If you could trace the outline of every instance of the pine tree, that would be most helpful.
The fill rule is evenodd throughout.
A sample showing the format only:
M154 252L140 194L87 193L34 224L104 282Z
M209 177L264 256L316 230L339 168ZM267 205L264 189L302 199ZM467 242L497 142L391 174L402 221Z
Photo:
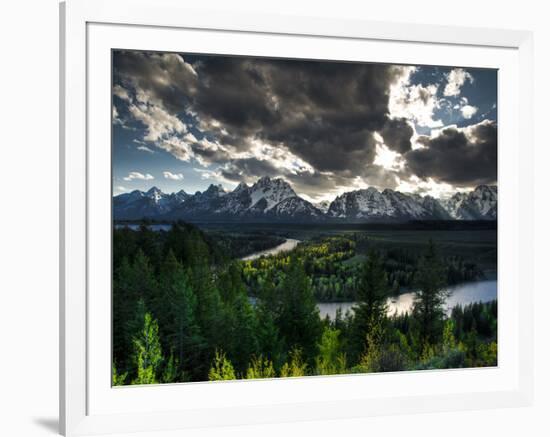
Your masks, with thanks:
M371 324L369 330L366 335L366 339L368 346L361 358L360 362L360 366L363 370L363 371L368 373L381 371L380 361L382 352L383 333L380 324Z
M355 359L359 355L369 352L369 341L368 333L375 329L383 331L387 310L387 305L386 303L389 292L387 277L386 273L383 268L382 261L380 254L374 250L370 250L361 272L360 280L357 295L359 303L354 309L353 334L353 342L351 345L351 352Z
M443 336L443 344L444 350L447 354L447 352L456 348L456 340L454 334L455 327L452 317L446 321L444 325Z
M258 347L261 353L263 354L271 360L278 366L280 362L284 347L283 342L279 334L279 330L275 321L275 315L269 312L263 307L259 307L256 311L258 322L258 326L256 335L258 340Z
M226 357L224 353L220 351L216 351L213 363L209 371L208 376L208 380L213 381L232 380L236 379L236 375L232 364Z
M277 369L282 363L282 356L284 348L284 344L276 323L279 311L279 301L278 301L272 274L268 273L267 277L262 283L258 293L259 295L255 306L258 324L256 336L258 340L258 346L261 354L271 360Z
M139 249L136 255L143 255L145 256L148 262L154 268L158 267L161 259L161 249L155 231L152 230L151 227L145 224L141 224L139 229L136 233L136 238L137 246ZM142 251L142 254L138 253Z
M239 373L245 373L249 362L252 356L258 353L259 350L257 338L257 320L254 310L245 294L239 294L235 299L233 306L225 309L230 313L231 322L228 324L229 328L227 332L230 335L226 342L226 346L229 355L234 366Z
M172 308L175 303L179 288L185 284L183 277L183 269L170 248L161 266L158 283L158 290L151 301L150 308L159 325L159 330L163 349L168 350L171 348L170 336L172 336L175 330L174 316Z
M280 286L280 292L282 296L280 313L277 322L281 334L285 341L288 350L295 348L302 349L307 362L313 363L317 352L317 345L322 332L322 324L319 316L319 312L312 291L310 280L306 274L300 261L295 257L291 257L286 274Z
M220 275L218 286L223 301L227 304L232 304L239 295L246 294L246 289L241 277L241 270L236 262L231 262L225 270Z
M253 357L249 366L246 373L246 379L251 379L272 378L276 377L275 371L273 367L273 363L269 360L260 356L259 358Z
M187 275L182 266L175 257L172 250L170 250L161 269L161 277L159 283L159 299L156 308L162 312L163 323L159 323L159 327L162 334L163 346L164 350L172 349L175 355L175 360L178 364L178 375L184 372L193 376L201 377L198 371L201 367L204 351L206 347L204 339L201 335L196 319L197 299L192 289Z
M175 359L173 353L171 353L169 358L165 365L162 373L161 382L164 383L168 383L181 382L182 379L179 374L178 367L179 367L177 359Z
M226 324L226 314L224 305L214 279L213 273L207 264L197 262L192 269L188 269L188 275L190 279L190 285L197 299L196 312L196 321L207 346L204 352L199 371L206 375L208 371L207 363L211 361L217 348L225 347L224 341L226 338L228 328Z
M145 312L143 318L143 327L138 336L134 338L134 364L137 370L137 375L132 384L154 384L158 382L157 374L162 361L162 356L161 347L158 334L158 324L149 312ZM144 306L140 301L140 307Z
M445 316L444 305L448 294L445 289L445 272L444 267L437 254L433 243L430 239L429 243L427 253L421 258L416 275L416 283L417 291L414 302L413 309L413 313L419 324L420 328L420 339L424 348L437 343L441 335L444 316Z
M152 266L143 251L139 249L131 265L125 257L115 273L113 284L113 349L114 357L121 371L129 371L130 359L134 347L132 338L138 333L142 326L140 321L135 322L140 310L137 305L140 300L149 306L152 302L157 292L157 284Z
M327 327L324 331L319 346L319 354L316 360L317 375L327 375L344 373L346 370L346 360L344 355L341 350L340 339L340 331L338 330Z
M113 363L112 368L112 386L120 386L125 385L126 380L127 376L127 372L121 374L117 373L116 367Z
M132 269L127 257L123 257L118 268L115 272L113 280L113 361L117 362L120 369L127 370L129 365L129 358L132 352L132 336L128 326L130 320L134 317L137 301L135 290L130 282L130 278L132 274Z
M308 367L304 361L302 357L302 350L295 348L290 351L290 362L285 362L280 371L280 377L295 377L306 376Z

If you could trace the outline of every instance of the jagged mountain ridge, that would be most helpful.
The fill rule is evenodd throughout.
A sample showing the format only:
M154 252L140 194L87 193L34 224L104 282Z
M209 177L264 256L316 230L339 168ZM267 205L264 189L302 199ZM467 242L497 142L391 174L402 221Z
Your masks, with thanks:
M113 198L113 212L115 219L123 218L128 219L152 218L168 212L172 210L192 196L182 190L175 193L166 194L156 187L153 187L146 192L135 190L129 193L124 193Z
M444 208L448 211L451 217L458 220L493 220L497 219L497 205L498 191L496 186L480 185L472 191L468 193L457 193L443 203Z
M427 220L496 220L497 202L497 187L483 185L468 193L457 193L445 201L441 201L430 196L421 196L417 194L407 194L389 189L379 191L372 187L344 193L329 203L313 204L297 195L289 183L279 178L262 177L251 186L241 183L233 191L227 192L219 185L210 185L207 190L191 195L182 190L176 193L166 194L154 187L146 192L137 190L114 197L113 202L114 217L118 220L129 220L146 218L172 220L179 219L201 221L232 221L307 222L334 221L341 222L392 221Z
M394 190L386 189L381 192L372 187L345 193L337 197L330 205L327 214L331 218L352 220L381 220L385 219L392 220L447 220L452 218L437 200L430 196L409 195Z
M263 177L251 186L241 183L232 192L220 194L221 186L216 190L218 195L205 202L202 195L198 193L169 212L164 214L162 218L171 219L177 219L214 220L218 221L227 220L241 220L304 221L314 221L323 219L323 213L309 202L299 197L288 183L280 178L272 179L268 177ZM214 190L212 184L207 191Z

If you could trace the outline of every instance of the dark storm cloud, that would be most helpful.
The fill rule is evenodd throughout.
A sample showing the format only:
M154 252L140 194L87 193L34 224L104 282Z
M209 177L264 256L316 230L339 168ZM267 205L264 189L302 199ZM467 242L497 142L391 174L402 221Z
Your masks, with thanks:
M493 121L485 121L466 128L449 127L441 131L437 137L433 138L422 136L417 140L426 147L410 151L405 155L408 167L413 173L424 179L430 177L436 180L459 186L473 186L479 184L495 183L497 179L497 124Z
M229 129L230 134L244 136L252 135L264 128L268 128L281 121L282 115L271 106L269 100L269 89L260 74L257 67L249 61L240 58L212 57L200 62L197 69L200 75L201 79L197 92L193 96L193 108L199 113L200 117L206 120L216 120L224 127Z
M496 125L482 124L467 128L448 128L435 138L421 136L418 140L426 148L413 150L411 141L415 137L415 114L424 109L417 101L396 101L396 96L418 93L417 100L426 104L435 98L434 90L409 82L411 68L392 65L288 60L120 51L114 55L114 82L117 89L116 109L133 116L135 123L144 125L146 134L142 139L170 153L182 161L195 160L210 172L232 182L251 182L261 176L281 176L290 181L298 192L314 196L341 188L369 185L393 188L412 176L466 186L496 181ZM389 150L398 153L397 159L406 164L404 168L391 164L387 156L374 164L380 136ZM389 112L392 85L410 87L392 96L393 117Z
M198 79L191 66L185 62L179 54L167 54L118 51L113 58L113 64L115 79L126 88L134 88L135 92L143 92L151 99L161 104L171 112L181 112L189 100L189 96L196 92Z
M211 144L205 141L191 143L191 149L197 158L203 161L208 162L225 162L231 159L231 153L226 150Z
M371 165L375 155L374 132L389 126L385 131L399 149L407 146L406 137L412 134L410 127L404 123L388 121L389 86L402 71L400 67L387 65L272 60L211 56L193 57L192 65L176 54L167 55L126 52L115 55L115 80L130 84L149 99L176 113L187 111L196 114L199 125L220 143L237 151L248 150L252 138L276 146L282 143L291 152L308 162L317 170L338 172L357 171L360 167ZM392 133L388 130L402 129L403 133Z
M412 128L405 118L400 118L398 119L394 119L388 120L380 133L383 137L385 144L392 150L403 154L411 150L411 138L414 132L413 127Z
M281 171L276 168L269 160L260 160L253 158L244 158L246 159L231 160L222 167L220 171L222 176L226 179L235 182L254 182L259 178L263 176L276 177L281 175Z
M198 91L193 100L193 106L203 120L214 119L221 123L219 130L224 130L233 138L226 138L227 143L239 147L237 141L247 137L254 137L273 145L284 144L290 151L308 162L320 171L340 171L356 167L357 159L365 165L372 163L374 152L373 132L383 128L388 119L389 86L400 71L398 67L378 65L272 60L252 60L236 58L205 58L196 69L201 79Z

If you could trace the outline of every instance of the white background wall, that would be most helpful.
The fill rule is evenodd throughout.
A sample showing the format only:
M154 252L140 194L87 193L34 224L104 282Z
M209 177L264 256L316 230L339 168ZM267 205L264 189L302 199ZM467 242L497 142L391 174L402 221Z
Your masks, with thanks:
M0 436L54 436L57 425L58 345L58 258L57 246L58 234L58 19L57 0L2 1L0 8L0 276ZM550 410L550 302L547 282L550 244L546 219L550 214L548 176L549 144L546 132L549 126L550 38L549 14L544 1L463 0L459 2L442 0L336 1L275 0L271 1L226 1L218 3L235 9L271 11L309 15L391 21L528 29L535 31L536 175L537 276L536 303L536 398L534 407L518 409L386 417L347 421L248 427L188 432L186 436L328 435L429 436L460 436L501 435L549 436L547 420ZM201 6L215 1L200 0ZM180 435L184 433L173 432L166 435Z

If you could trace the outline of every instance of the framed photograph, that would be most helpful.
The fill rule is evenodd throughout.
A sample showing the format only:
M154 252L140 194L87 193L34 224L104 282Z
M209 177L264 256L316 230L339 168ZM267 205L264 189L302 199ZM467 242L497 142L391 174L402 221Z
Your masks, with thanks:
M531 36L529 32L337 20L191 9L174 0L70 0L62 4L61 127L61 350L60 425L65 436L185 428L528 405L532 394L532 120Z

